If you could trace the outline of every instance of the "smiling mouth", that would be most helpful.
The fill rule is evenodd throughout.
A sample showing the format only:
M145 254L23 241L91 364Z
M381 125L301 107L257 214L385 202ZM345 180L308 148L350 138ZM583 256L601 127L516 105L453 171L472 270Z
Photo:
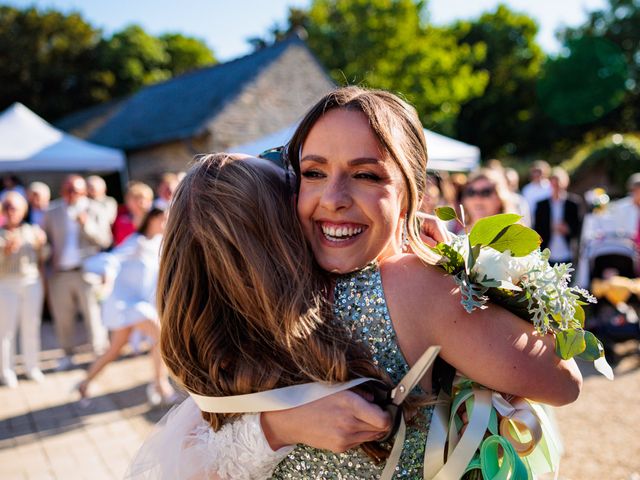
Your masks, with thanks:
M355 238L362 234L367 228L365 225L349 224L331 224L322 222L318 222L321 231L323 236L327 241L340 243L341 242L346 242Z

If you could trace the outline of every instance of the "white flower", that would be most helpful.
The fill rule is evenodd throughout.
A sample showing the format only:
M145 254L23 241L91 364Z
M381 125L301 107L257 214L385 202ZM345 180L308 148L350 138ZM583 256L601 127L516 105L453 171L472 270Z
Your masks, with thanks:
M486 247L481 249L475 264L471 270L471 274L475 277L477 281L482 281L485 277L498 282L502 282L501 288L508 288L514 290L521 290L517 286L525 275L535 268L540 260L539 255L535 252L523 257L513 257L508 249L502 253L490 247Z

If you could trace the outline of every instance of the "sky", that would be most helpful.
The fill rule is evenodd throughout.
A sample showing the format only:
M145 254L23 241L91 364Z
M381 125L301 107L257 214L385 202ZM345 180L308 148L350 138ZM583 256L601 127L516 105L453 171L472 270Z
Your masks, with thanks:
M140 24L146 31L154 35L170 32L177 32L203 39L215 53L218 59L224 61L249 53L250 48L246 40L254 36L262 36L276 23L284 24L289 6L307 7L311 0L58 0L4 0L1 4L23 7L35 5L39 8L52 8L65 12L80 11L85 19L94 26L102 29L108 35L132 23ZM431 21L439 26L460 19L469 19L477 17L484 12L494 10L499 3L504 3L514 10L529 14L539 23L538 41L547 53L557 52L560 46L553 34L561 25L574 26L581 24L586 18L586 12L606 7L607 0L501 0L428 0L428 9Z

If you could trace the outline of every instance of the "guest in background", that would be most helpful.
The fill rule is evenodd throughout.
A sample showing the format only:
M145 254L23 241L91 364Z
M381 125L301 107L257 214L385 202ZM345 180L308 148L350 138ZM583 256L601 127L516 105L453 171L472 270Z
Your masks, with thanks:
M119 246L109 253L102 254L92 260L93 265L98 264L97 270L103 270L108 283L112 283L112 291L103 304L103 320L111 335L110 348L89 367L86 378L77 387L82 399L87 399L91 382L107 365L118 358L122 349L129 341L132 334L136 329L152 340L153 344L151 353L154 372L154 379L147 389L148 400L153 405L174 401L175 393L169 382L167 370L161 359L158 342L160 333L159 319L155 297L159 267L160 247L165 224L165 213L162 209L152 208L146 215L137 232L130 236Z
M16 175L10 174L2 177L2 190L0 190L0 202L9 191L14 191L20 194L23 198L27 199L26 191L21 180Z
M27 221L28 223L37 225L44 229L44 222L45 214L49 206L51 194L49 186L42 182L35 181L30 184L27 191L27 196L29 207Z
M125 205L121 207L113 225L113 237L115 246L119 245L130 235L136 232L148 211L152 208L153 202L153 191L147 184L137 181L133 181L128 184L125 196Z
M18 329L20 333L20 344L27 378L40 382L44 377L38 365L38 357L40 350L40 330L43 299L43 288L38 264L45 253L46 236L39 226L23 223L27 210L27 203L23 196L15 191L10 191L3 197L2 206L6 214L6 226L0 230L0 377L3 383L11 388L17 386L17 379L13 366L14 360L12 351Z
M508 167L504 169L504 174L508 188L511 193L512 199L511 203L514 207L514 212L522 216L521 224L530 227L532 226L532 220L529 205L525 197L519 193L519 173L513 168Z
M102 177L95 175L93 175L86 178L87 186L87 194L89 198L102 205L103 208L108 218L109 224L112 225L116 218L118 206L117 201L113 198L107 195L107 188L106 183Z
M429 176L427 179L427 185L419 209L422 212L429 214L434 214L435 208L443 204L443 200L439 186L436 178Z
M174 193L179 183L178 175L173 173L164 173L162 176L156 190L156 198L153 203L154 207L160 208L164 210L168 210Z
M468 229L472 228L475 223L482 218L501 213L514 213L514 208L511 202L511 196L507 186L503 175L495 170L489 169L481 169L469 175L467 182L461 192L461 200L466 216L466 224Z
M551 173L550 180L552 194L550 198L538 202L536 209L534 228L540 235L542 239L541 249L549 248L551 252L550 263L572 263L577 257L577 243L580 237L584 212L581 197L567 192L570 180L566 171L560 167L554 167Z
M526 199L528 201L531 218L535 218L535 210L538 202L548 198L551 196L551 186L549 180L550 166L545 160L536 160L532 165L529 172L530 182L523 187L521 193Z
M48 283L49 301L58 340L65 353L58 366L59 370L69 368L73 365L71 357L75 339L75 318L78 311L82 314L94 352L102 353L108 345L106 331L101 321L99 307L94 285L82 269L83 262L89 257L110 246L112 242L111 231L103 207L86 196L86 181L80 175L70 175L65 180L61 189L62 198L53 202L45 217L45 231L50 242L52 251L51 260L51 272Z

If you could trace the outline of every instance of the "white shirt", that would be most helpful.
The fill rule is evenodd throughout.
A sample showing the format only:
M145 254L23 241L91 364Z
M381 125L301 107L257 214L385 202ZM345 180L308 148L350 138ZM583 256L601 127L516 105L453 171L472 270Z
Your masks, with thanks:
M539 183L529 183L523 187L521 193L526 199L529 205L531 218L535 218L535 214L537 203L551 197L551 187L550 183L546 178Z
M81 266L82 260L80 253L80 232L81 227L77 220L79 213L86 211L89 203L86 198L82 197L73 205L66 204L66 235L64 244L60 258L59 265L61 270L70 270Z
M554 261L567 261L572 259L572 253L565 236L560 234L555 231L555 225L564 221L565 197L555 200L550 198L551 220L551 237L549 243L549 248L551 252L550 259Z

